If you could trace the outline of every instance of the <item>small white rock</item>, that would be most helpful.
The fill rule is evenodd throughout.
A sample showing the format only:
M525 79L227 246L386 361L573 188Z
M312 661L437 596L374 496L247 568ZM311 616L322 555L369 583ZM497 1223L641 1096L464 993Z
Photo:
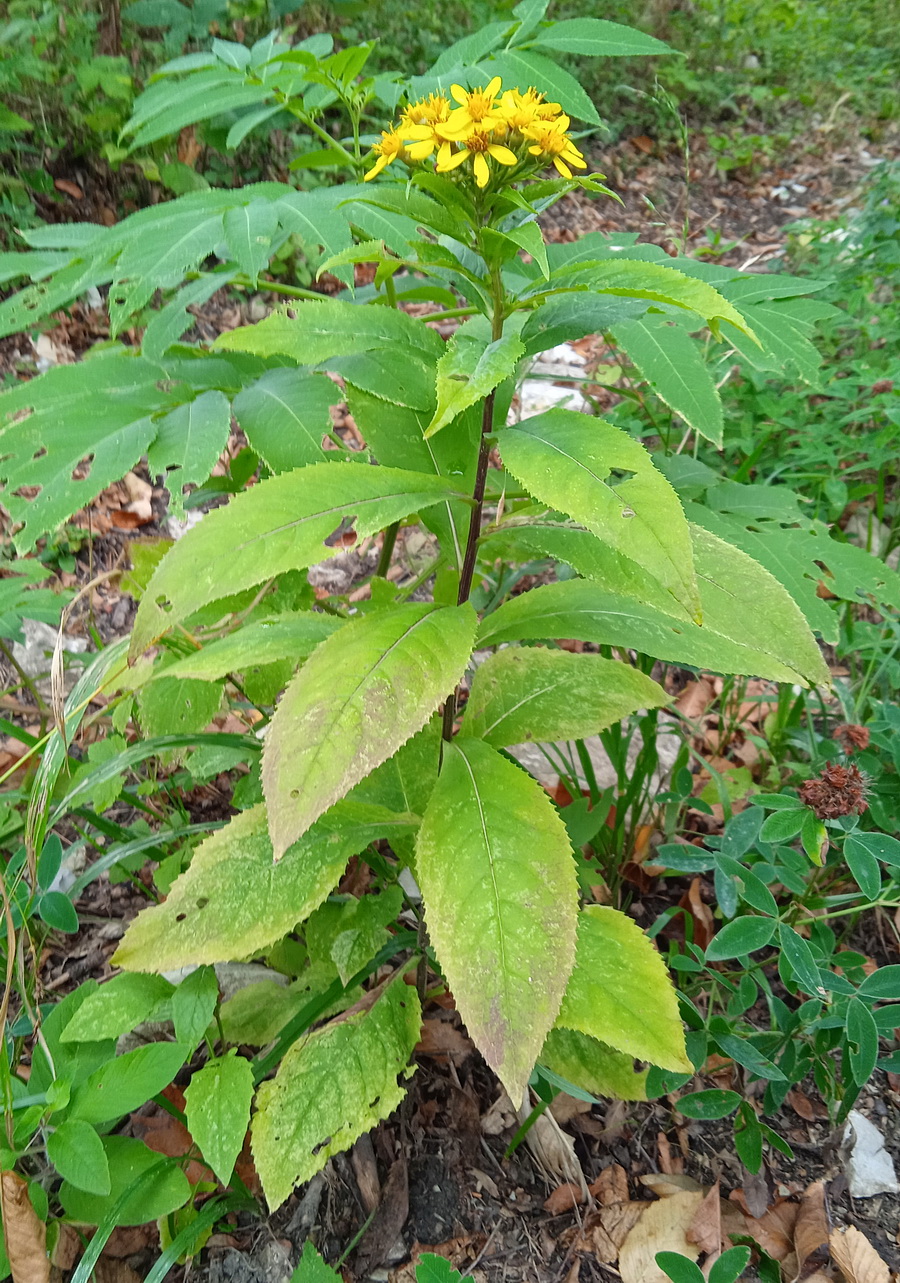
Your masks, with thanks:
M843 1136L844 1145L850 1148L845 1170L850 1196L856 1198L868 1198L883 1193L900 1193L900 1188L892 1160L885 1148L883 1136L871 1121L854 1109L849 1113Z

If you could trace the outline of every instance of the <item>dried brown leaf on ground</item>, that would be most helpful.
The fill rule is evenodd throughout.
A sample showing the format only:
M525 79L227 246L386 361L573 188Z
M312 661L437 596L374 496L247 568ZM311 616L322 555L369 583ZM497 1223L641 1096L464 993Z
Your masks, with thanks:
M587 1182L576 1152L573 1138L563 1132L551 1114L545 1111L537 1116L526 1134L525 1141L527 1147L546 1178L555 1183L570 1182L577 1185L586 1195ZM526 1099L519 1113L520 1122L524 1122L532 1111L526 1094Z
M597 1178L589 1187L588 1193L602 1206L608 1206L629 1201L627 1178L625 1171L619 1164L615 1163L602 1170Z
M428 1018L422 1022L420 1040L415 1049L416 1054L431 1056L441 1062L450 1059L459 1066L474 1049L474 1044L454 1025L448 1021L437 1018Z
M578 1185L570 1182L561 1185L554 1189L543 1204L544 1209L552 1216L557 1216L569 1211L585 1202L584 1193Z
M371 1225L361 1240L355 1259L355 1272L359 1278L366 1277L386 1260L400 1235L409 1213L409 1185L406 1159L401 1155L392 1163L382 1190L380 1202Z
M704 1199L703 1193L686 1191L647 1205L646 1209L623 1243L619 1253L618 1270L624 1283L668 1283L668 1278L656 1264L656 1254L663 1251L677 1252L695 1261L699 1254L699 1248L688 1240L687 1233Z
M794 1247L801 1271L805 1276L827 1262L829 1254L829 1227L825 1207L825 1186L822 1180L811 1184L803 1194L794 1228Z
M712 914L709 906L704 903L701 893L701 881L699 877L695 877L690 886L679 902L679 906L689 914L693 921L693 939L695 944L704 949L708 946L715 932Z
M798 1204L785 1200L778 1201L761 1216L757 1218L750 1215L742 1191L734 1190L729 1197L744 1211L748 1234L771 1256L779 1262L784 1262L793 1252L794 1229L799 1209Z
M829 1242L832 1259L837 1264L847 1283L890 1283L891 1274L888 1267L865 1236L855 1226L832 1230Z
M575 1241L576 1250L593 1251L600 1264L612 1264L617 1261L622 1245L645 1211L651 1204L643 1202L614 1203L585 1218L584 1233Z
M670 1197L676 1194L686 1192L705 1192L700 1184L693 1177L680 1173L646 1173L639 1177L640 1183L653 1192L657 1197L662 1198Z
M12 1171L4 1171L0 1176L0 1200L6 1252L10 1265L13 1283L50 1283L50 1263L46 1248L46 1228L33 1208L28 1191L28 1182Z
M702 1200L686 1233L688 1241L697 1245L702 1253L719 1255L722 1247L722 1228L721 1201L718 1180Z
M496 1100L481 1117L481 1129L484 1135L491 1136L497 1136L517 1125L517 1115L511 1100L506 1092L502 1091Z

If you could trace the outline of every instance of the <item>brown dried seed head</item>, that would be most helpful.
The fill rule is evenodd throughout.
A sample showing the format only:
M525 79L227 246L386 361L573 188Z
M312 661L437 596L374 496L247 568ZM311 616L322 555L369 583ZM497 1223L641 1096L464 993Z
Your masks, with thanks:
M813 810L819 820L832 819L851 814L862 814L868 807L866 796L869 781L854 764L847 766L836 763L829 763L824 767L819 776L804 783L799 790L800 800Z

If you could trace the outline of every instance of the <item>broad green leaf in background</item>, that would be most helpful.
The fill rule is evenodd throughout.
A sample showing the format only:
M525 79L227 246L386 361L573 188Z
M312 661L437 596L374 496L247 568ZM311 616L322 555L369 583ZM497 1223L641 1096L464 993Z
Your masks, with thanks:
M183 485L205 482L227 445L231 423L231 410L228 400L221 391L212 390L204 392L194 400L178 407L160 418L156 424L156 435L147 452L148 466L151 476L161 476L170 494L170 510L177 516L184 515Z
M87 997L64 1030L61 1037L63 1042L95 1041L118 1037L133 1030L139 1024L152 1018L155 1011L172 996L175 987L161 976L140 973L115 976Z
M557 1016L557 1025L594 1037L618 1050L668 1069L690 1072L676 994L662 958L651 941L632 919L617 910L592 904L579 913L576 961Z
M70 1110L70 1117L96 1124L112 1121L138 1108L171 1083L191 1050L177 1043L159 1042L143 1046L115 1058L94 1072L73 1094Z
M94 1127L83 1121L72 1119L64 1121L54 1128L47 1140L47 1153L57 1172L65 1182L89 1194L104 1196L111 1192L110 1172L103 1144Z
M520 1100L543 1042L556 1017L574 958L577 899L575 864L566 830L550 801L537 782L482 741L465 738L445 746L443 769L427 806L417 844L416 873L425 903L429 933L439 962L472 1038L515 1100Z
M257 324L238 328L221 335L214 346L219 349L247 352L262 356L284 355L306 365L313 365L334 357L404 344L436 356L443 353L443 341L421 321L397 309L364 306L333 300L320 302L304 302L289 312L283 309L274 312Z
M535 740L565 740L593 735L641 708L661 707L670 699L660 685L627 664L593 655L530 647L507 647L488 657L477 669L467 702L461 735L473 735L498 748Z
M690 533L678 496L655 466L643 446L621 430L601 420L557 408L507 428L501 433L501 451L505 467L538 499L575 518L614 549L638 563L670 592L674 608L683 607L689 617L699 618L700 604L694 574Z
M549 1033L538 1058L539 1062L591 1094L625 1100L646 1100L647 1070L635 1071L633 1057L587 1035L567 1028L553 1028Z
M477 619L470 605L442 608L431 605L411 603L372 613L347 625L320 645L284 694L271 723L264 746L262 776L276 861L328 807L391 755L424 724L462 676L471 653Z
M743 957L769 945L778 925L776 919L765 916L748 915L737 918L720 929L707 947L706 956L711 962Z
M139 1140L120 1136L108 1136L101 1140L109 1171L110 1191L106 1197L80 1190L69 1180L64 1181L59 1191L59 1199L64 1211L73 1221L88 1225L100 1224L136 1180L161 1164L161 1156ZM137 1187L118 1212L116 1224L123 1226L143 1225L165 1216L185 1204L191 1196L191 1188L182 1170L173 1161Z
M805 684L828 684L829 673L801 612L778 581L748 556L697 527L690 528L704 621L702 627L661 609L659 592L648 591L649 603L605 589L605 584L574 580L544 586L510 600L483 621L479 643L494 645L511 640L572 638L635 649L659 659L722 672L739 673ZM613 583L618 569L578 531L569 530L561 556L579 569L595 569ZM621 587L640 592L633 575L626 576Z
M458 335L451 339L444 354L437 363L437 407L425 433L426 438L433 436L470 406L480 401L515 372L517 363L525 349L517 336L509 334L486 344L477 339Z
M219 995L218 981L214 969L209 966L200 966L182 979L175 989L171 1002L172 1016L176 1041L194 1048L206 1032L212 1020Z
M259 273L267 267L273 251L273 240L279 225L278 212L271 201L255 200L248 204L236 206L225 212L223 223L226 242L230 253L241 269L255 285Z
M202 842L185 872L177 879L163 904L146 909L131 923L115 955L116 964L130 969L151 968L162 971L189 965L243 959L273 944L317 908L339 880L349 858L378 838L390 838L398 827L402 831L409 826L381 808L359 809L348 803L337 806L275 865L262 803L233 818L225 827Z
M123 129L123 134L131 136L130 151L161 139L179 133L182 128L216 116L250 107L259 107L272 99L273 90L260 83L248 82L224 66L197 70L187 78L174 82L167 78L152 83L137 100L133 114Z
M309 611L287 614L247 624L224 637L218 639L160 671L159 680L186 678L210 681L283 659L303 660L327 637L345 624L341 618Z
M383 347L333 358L324 363L324 368L338 372L349 385L389 403L408 409L432 412L435 400L435 360L433 355L406 345L393 348Z
M525 356L534 356L561 343L609 330L615 325L641 316L647 309L647 304L641 300L582 292L552 296L528 314L520 335L525 347Z
M680 325L667 323L659 317L650 316L616 325L611 333L655 393L697 433L720 448L723 434L723 413L721 401L715 382L696 342Z
M287 368L270 370L254 383L242 390L233 402L233 411L251 446L263 459L273 472L284 472L296 467L321 461L327 458L321 442L333 426L329 410L341 395L334 382L325 376Z
M324 543L345 516L356 516L358 534L361 538L420 508L441 501L454 493L454 484L441 478L395 469L348 464L319 463L271 478L234 498L227 506L208 513L201 522L180 539L158 567L139 606L130 651L132 660L168 629L204 605L289 570L300 570L338 553L341 547Z
M333 1155L349 1148L361 1135L392 1112L404 1097L408 1062L420 1035L421 1013L417 992L400 978L392 983L370 1009L357 1012L331 1023L293 1044L285 1055L274 1078L261 1084L251 1128L253 1158L271 1211L286 1201L296 1184L309 1180Z
M541 30L531 39L536 46L584 56L601 57L621 56L628 57L676 53L673 49L663 42L645 33L621 24L596 18L579 18L556 21Z
M179 289L160 310L152 314L145 329L141 347L142 355L153 361L161 360L172 346L180 340L186 331L195 324L195 317L187 311L190 306L203 304L226 283L226 277L220 273L201 273L197 279L190 281Z
M551 283L557 288L584 289L603 294L621 295L627 298L641 298L682 308L694 312L705 321L714 335L719 338L720 322L727 321L750 340L748 347L755 346L755 335L744 317L727 299L708 283L671 267L648 261L617 258L613 261L574 262L557 269L551 274ZM733 341L734 337L729 331L729 339Z
M251 1099L253 1095L253 1072L249 1061L232 1048L222 1056L210 1061L193 1076L185 1092L185 1111L188 1129L199 1147L205 1161L222 1184L227 1186L231 1178L236 1160L241 1151L249 1124Z

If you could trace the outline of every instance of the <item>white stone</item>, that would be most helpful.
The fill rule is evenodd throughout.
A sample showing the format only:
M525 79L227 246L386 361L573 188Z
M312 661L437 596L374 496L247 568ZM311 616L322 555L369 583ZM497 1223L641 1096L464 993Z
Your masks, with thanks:
M900 1187L891 1157L885 1149L883 1136L870 1120L854 1109L849 1113L843 1136L844 1146L851 1148L845 1166L845 1173L851 1198L868 1198L883 1193L900 1193Z

